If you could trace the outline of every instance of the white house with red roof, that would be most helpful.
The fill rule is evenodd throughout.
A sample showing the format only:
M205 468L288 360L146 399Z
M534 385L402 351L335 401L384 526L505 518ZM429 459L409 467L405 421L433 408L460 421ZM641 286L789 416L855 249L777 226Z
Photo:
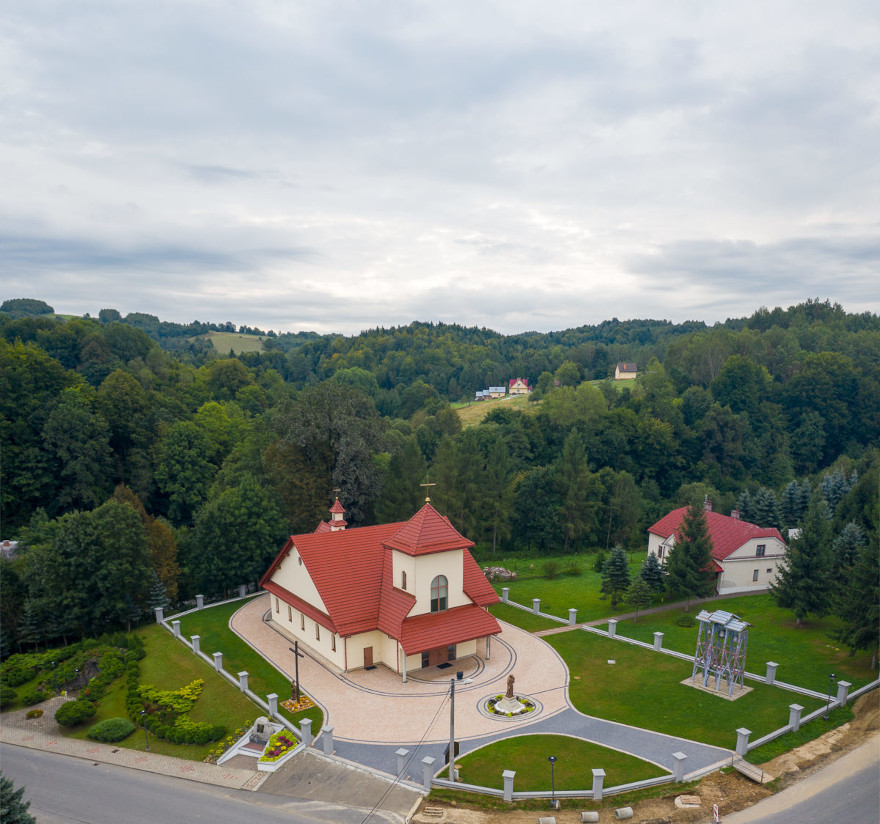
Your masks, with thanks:
M406 677L408 672L473 655L488 655L491 636L501 632L501 627L486 607L500 600L469 552L473 543L462 536L428 501L409 521L346 530L343 508L337 499L331 510L331 522L323 522L314 533L291 536L261 580L261 586L271 594L271 622L285 635L309 647L310 651L344 671L382 664Z
M518 378L509 378L508 394L513 396L516 395L521 395L528 394L532 391L527 378Z
M765 590L776 578L778 568L787 546L777 528L764 528L741 520L736 509L728 516L711 511L711 501L705 504L708 531L713 543L712 555L716 578L716 591L720 594L745 593ZM676 537L687 507L682 507L669 513L648 529L648 553L656 555L663 564L673 549Z
M632 362L618 362L615 369L615 380L633 380L637 378L638 372L636 363Z

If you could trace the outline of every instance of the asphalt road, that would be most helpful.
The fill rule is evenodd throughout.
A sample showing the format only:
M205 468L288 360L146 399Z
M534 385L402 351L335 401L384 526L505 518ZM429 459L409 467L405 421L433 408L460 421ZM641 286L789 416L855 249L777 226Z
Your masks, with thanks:
M261 793L227 789L86 760L4 744L0 756L0 768L17 786L26 785L25 800L31 801L30 813L42 824L155 824L159 822L209 822L213 824L239 824L253 820L265 824L392 824L401 824L403 817L387 812L377 812L368 818L369 810L315 801L304 801Z
M871 740L796 784L743 811L722 817L723 824L829 824L834 821L849 824L876 824L880 819L880 736L875 735Z

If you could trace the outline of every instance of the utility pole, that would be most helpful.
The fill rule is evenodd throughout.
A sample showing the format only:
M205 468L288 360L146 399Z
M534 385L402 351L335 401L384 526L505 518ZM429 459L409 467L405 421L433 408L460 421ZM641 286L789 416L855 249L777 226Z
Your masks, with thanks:
M455 678L452 677L450 687L450 732L449 755L449 781L455 781L455 771L454 767L455 763L454 734L454 709L455 687Z
M295 686L291 696L294 701L299 702L300 698L300 685L298 669L298 662L300 657L305 657L298 649L298 640L295 640L294 647L289 648L290 651L294 653L295 659Z

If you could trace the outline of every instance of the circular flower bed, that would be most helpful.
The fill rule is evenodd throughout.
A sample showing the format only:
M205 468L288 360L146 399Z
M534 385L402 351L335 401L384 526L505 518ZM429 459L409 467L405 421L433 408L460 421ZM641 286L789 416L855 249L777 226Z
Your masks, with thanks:
M516 700L522 705L521 709L515 712L507 711L496 709L496 705L506 697L502 693L486 700L484 705L487 712L491 714L508 717L512 717L521 716L535 711L536 707L535 703L529 699L523 696L515 696Z

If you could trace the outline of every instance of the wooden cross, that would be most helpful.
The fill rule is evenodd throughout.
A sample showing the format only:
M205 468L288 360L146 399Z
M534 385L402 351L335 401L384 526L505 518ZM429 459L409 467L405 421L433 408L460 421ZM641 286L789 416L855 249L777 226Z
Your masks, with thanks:
M429 491L427 488L436 485L436 483L423 483L419 485L426 488L426 493ZM430 498L427 494L425 500L425 501L430 503Z

